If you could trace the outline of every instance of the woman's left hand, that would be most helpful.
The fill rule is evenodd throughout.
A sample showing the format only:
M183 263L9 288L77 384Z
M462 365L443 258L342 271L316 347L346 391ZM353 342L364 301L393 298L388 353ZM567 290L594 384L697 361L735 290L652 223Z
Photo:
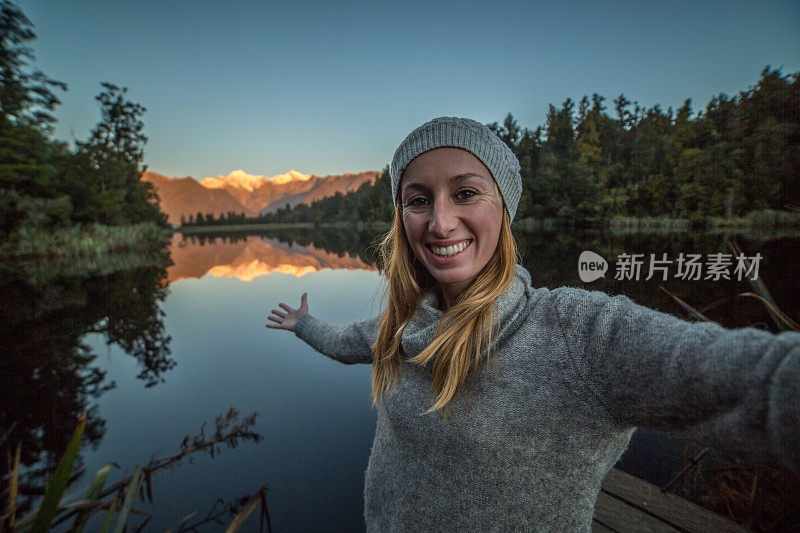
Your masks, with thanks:
M293 331L298 320L308 312L307 293L303 293L301 297L301 304L299 308L295 309L284 303L279 303L279 305L284 311L273 309L267 319L275 323L273 324L267 323L265 327L276 329L283 329Z

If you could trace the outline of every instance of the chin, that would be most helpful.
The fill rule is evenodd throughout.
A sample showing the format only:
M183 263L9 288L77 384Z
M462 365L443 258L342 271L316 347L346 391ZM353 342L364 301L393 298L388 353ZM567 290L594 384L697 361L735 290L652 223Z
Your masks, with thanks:
M466 287L471 283L475 276L470 274L446 273L448 274L438 273L435 272L432 276L437 282L439 285L452 286L461 286Z

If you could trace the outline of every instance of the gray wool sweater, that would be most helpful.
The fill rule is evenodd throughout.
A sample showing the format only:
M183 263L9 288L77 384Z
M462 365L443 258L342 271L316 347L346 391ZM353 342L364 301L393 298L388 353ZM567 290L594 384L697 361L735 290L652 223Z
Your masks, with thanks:
M682 434L723 450L763 462L781 464L800 472L800 333L773 334L752 328L728 330L715 323L692 323L636 304L627 297L573 288L532 288L529 274L519 265L514 283L496 302L500 328L492 358L470 386L469 378L449 406L445 421L440 412L423 414L434 402L431 367L402 362L400 379L378 408L377 426L365 480L365 516L367 531L590 531L594 505L603 478L624 451L637 425ZM307 314L297 322L296 335L322 353L345 364L372 363L371 347L377 335L378 318L346 325L330 324ZM442 315L434 295L428 293L402 335L403 356L411 358L427 346Z

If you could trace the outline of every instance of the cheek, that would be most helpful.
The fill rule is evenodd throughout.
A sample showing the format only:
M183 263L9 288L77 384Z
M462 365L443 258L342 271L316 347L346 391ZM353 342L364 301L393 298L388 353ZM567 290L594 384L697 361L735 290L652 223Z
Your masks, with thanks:
M421 261L420 252L418 249L420 236L417 230L417 226L414 224L413 217L405 215L403 217L403 229L406 242L414 258Z
M412 214L403 214L403 220L404 232L409 243L410 243L412 248L418 243L420 235L419 223Z
M501 224L502 226L502 210L499 211L492 206L487 206L487 208L480 211L475 218L478 225L482 229L485 234L493 236L499 235Z

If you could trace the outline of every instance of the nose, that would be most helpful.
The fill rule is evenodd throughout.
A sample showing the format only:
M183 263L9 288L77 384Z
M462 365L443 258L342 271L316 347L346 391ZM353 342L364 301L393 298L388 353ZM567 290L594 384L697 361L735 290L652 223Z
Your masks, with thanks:
M431 233L438 238L444 238L456 228L458 223L456 214L452 206L447 201L436 201L433 206L428 228Z

